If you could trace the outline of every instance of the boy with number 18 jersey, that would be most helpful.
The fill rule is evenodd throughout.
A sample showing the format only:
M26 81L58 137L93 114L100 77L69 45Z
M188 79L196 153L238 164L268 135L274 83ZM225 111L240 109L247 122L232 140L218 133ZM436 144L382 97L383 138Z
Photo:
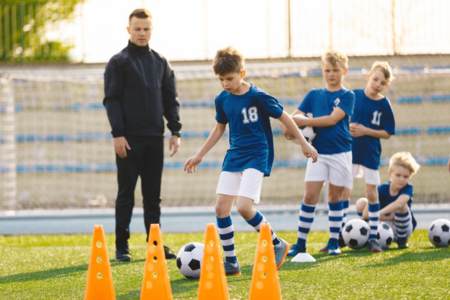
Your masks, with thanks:
M253 205L259 203L263 177L270 175L274 157L272 132L270 122L270 117L278 119L293 137L293 141L300 145L304 155L315 161L317 157L317 151L305 139L296 126L290 115L286 113L280 103L272 96L244 80L245 73L243 57L238 51L232 48L226 48L218 51L214 60L214 71L218 76L224 90L215 98L216 118L217 123L210 133L207 139L195 155L187 160L184 169L189 173L193 172L207 153L219 140L223 134L228 123L229 129L229 142L230 146L225 156L221 172L217 186L216 219L225 259L224 266L227 275L236 275L240 273L240 268L235 254L234 229L230 215L232 206L236 203L237 210L249 225L258 231L262 223L267 222L264 215L258 210ZM290 246L272 231L272 242L274 246L276 264L278 268L282 266Z

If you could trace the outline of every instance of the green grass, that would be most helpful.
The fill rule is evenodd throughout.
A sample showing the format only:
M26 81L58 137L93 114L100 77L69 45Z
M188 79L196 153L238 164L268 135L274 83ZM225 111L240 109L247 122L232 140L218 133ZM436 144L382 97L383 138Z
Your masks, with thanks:
M309 243L310 251L317 259L317 263L307 264L286 263L279 272L283 299L450 299L450 248L437 249L430 245L425 231L416 231L410 241L410 248L403 250L394 249L378 254L371 254L364 250L357 251L345 249L341 256L335 257L319 254L318 250L324 245L328 235L322 232L315 232L310 235ZM48 235L44 236L0 236L0 299L82 299L85 286L88 256L89 256L91 235ZM143 273L145 254L145 237L141 234L134 234L131 240L134 261L126 264L111 263L117 299L138 299ZM231 299L247 299L251 280L251 272L257 237L256 233L238 233L236 237L237 252L242 268L242 276L227 278ZM168 265L174 299L196 299L198 281L184 279L177 269L173 259ZM163 238L167 244L176 249L189 241L203 241L203 234L164 234ZM290 241L295 241L295 232L281 232L280 236ZM111 258L113 254L113 235L107 235L108 250Z

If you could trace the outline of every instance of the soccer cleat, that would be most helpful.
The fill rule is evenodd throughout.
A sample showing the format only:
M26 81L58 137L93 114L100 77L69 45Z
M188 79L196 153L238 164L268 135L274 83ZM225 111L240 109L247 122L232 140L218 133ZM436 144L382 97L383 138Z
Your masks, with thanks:
M332 249L328 249L328 254L331 255L337 255L341 254L341 251L339 247Z
M131 260L131 255L128 249L124 249L126 250L116 250L116 260L120 262L130 262Z
M287 255L289 251L289 247L290 245L284 240L280 238L279 237L280 242L278 245L274 246L275 258L276 264L278 270L282 266L285 261Z
M368 248L370 252L375 253L379 253L383 251L377 240L373 239L372 239L368 241Z
M297 255L299 253L305 253L307 248L301 247L296 243L291 246L290 249L287 254L288 257L293 257Z
M163 248L164 248L165 258L168 259L176 259L176 255L174 254L170 248L164 245Z
M397 238L397 242L399 250L400 249L405 249L409 247L408 243L407 242L407 238Z
M331 246L330 245L330 239L327 243L327 245L319 250L319 251L323 253L327 253L330 247L331 248L336 248ZM346 245L341 234L340 233L338 243L338 247L341 248L345 247Z
M225 274L228 276L239 275L240 275L240 269L239 264L238 262L234 263L229 262L225 260L224 263Z

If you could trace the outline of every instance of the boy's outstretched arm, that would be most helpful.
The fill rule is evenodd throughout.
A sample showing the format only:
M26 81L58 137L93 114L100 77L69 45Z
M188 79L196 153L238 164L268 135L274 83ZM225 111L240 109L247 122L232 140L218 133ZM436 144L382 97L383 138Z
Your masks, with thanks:
M292 141L297 144L301 146L303 154L307 157L312 158L313 162L317 161L318 154L316 149L310 144L306 140L301 132L298 128L293 120L284 110L282 114L279 119L282 124L286 130L286 135L292 137Z
M303 112L296 110L293 114L293 118L296 124L301 127L307 126L314 127L328 127L336 125L337 123L345 117L346 113L339 107L335 107L330 115L318 117L308 118L303 118Z
M194 156L193 156L186 161L184 165L184 169L187 173L191 173L195 172L196 168L203 158L209 151L220 139L225 131L226 125L221 123L216 123L215 127L211 131L207 139Z
M395 213L397 211L403 207L407 205L408 201L410 198L410 196L406 194L402 194L393 202L386 206L382 209L380 211L380 216L383 215L387 215Z

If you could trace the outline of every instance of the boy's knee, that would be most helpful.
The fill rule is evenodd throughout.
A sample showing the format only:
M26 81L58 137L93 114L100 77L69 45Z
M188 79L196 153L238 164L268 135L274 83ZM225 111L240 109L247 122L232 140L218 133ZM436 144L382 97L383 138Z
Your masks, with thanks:
M362 213L367 206L368 204L368 199L363 197L357 200L355 204L356 210L358 213Z
M396 212L403 213L407 213L409 209L408 205L405 202L405 204L399 207L396 211Z
M254 213L253 208L245 205L237 205L236 208L240 215L246 220L250 219L253 217Z
M303 200L304 203L308 205L313 205L317 204L318 201L317 200L315 196L310 194L305 194Z

